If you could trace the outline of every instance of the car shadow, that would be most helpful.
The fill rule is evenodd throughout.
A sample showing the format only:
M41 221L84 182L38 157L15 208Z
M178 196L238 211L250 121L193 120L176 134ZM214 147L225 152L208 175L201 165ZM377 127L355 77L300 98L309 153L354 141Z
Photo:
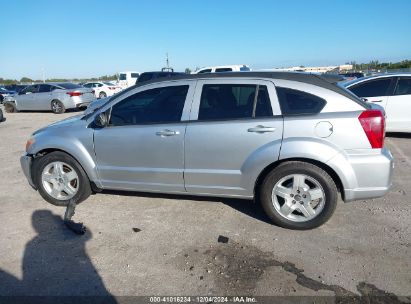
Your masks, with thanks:
M253 200L249 200L232 198L224 198L199 196L187 195L169 194L157 193L139 192L125 191L105 190L100 193L116 195L136 197L157 198L177 200L185 200L202 201L219 202L251 217L265 223L272 224L272 223L268 217L264 212L260 204Z
M389 132L391 133L387 133L386 136L392 138L411 138L411 133L403 133L393 132Z
M85 243L93 237L91 231L87 231L86 234L80 237L69 230L64 226L62 218L54 214L48 210L37 210L32 215L32 225L35 230L37 235L26 244L23 256L22 267L22 279L17 278L0 268L0 296L43 296L47 297L64 296L98 296L104 299L104 303L116 303L115 299L108 291L92 262L86 252Z

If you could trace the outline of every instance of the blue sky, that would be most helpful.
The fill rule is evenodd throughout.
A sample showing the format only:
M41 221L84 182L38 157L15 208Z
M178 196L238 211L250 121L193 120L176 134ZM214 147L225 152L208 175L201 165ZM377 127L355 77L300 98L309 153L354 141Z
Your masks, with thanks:
M1 2L0 77L18 79L25 76L41 80L43 68L47 77L87 77L111 74L124 70L146 71L159 69L165 65L165 53L169 53L171 65L177 70L211 65L234 64L248 64L254 69L300 65L325 65L342 64L348 61L367 62L371 60L394 61L411 58L411 1L405 0L305 0L287 0L283 1L265 0L175 0L115 1L59 0L49 1L43 0L29 1L16 0Z

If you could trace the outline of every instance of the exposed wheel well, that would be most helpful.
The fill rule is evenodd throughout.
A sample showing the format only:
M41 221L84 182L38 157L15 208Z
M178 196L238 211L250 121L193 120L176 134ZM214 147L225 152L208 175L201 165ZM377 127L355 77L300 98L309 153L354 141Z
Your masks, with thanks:
M317 166L327 172L331 177L335 183L337 188L341 195L344 200L344 188L340 178L337 174L332 168L325 164L321 162L312 159L302 158L289 158L287 159L279 160L269 165L261 172L256 181L254 189L254 194L256 198L259 194L259 188L267 175L275 168L279 165L286 162L293 161L299 161L303 162L310 163Z

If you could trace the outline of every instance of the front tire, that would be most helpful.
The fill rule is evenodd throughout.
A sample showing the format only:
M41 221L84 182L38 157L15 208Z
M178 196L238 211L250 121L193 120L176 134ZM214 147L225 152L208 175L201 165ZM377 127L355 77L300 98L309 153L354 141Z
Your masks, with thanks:
M33 178L40 194L47 202L57 206L67 206L71 202L79 204L90 196L91 192L90 182L85 172L78 162L70 156L64 152L56 151L35 159L33 166Z
M336 207L338 195L337 187L329 174L319 167L309 163L298 161L292 161L281 164L270 172L265 179L260 190L260 198L262 206L269 218L277 225L285 228L301 230L312 229L324 224L332 215Z
M66 110L64 105L61 101L57 100L53 100L51 103L51 109L53 113L57 114L61 114L65 112Z
M16 104L13 102L6 102L8 101L4 102L4 108L7 113L14 113L18 112L17 109Z

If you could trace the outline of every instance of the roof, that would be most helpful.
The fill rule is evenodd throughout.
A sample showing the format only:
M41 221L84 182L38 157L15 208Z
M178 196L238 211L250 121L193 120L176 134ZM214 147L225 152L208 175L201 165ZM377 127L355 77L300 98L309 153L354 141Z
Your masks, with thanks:
M323 74L321 75L309 73L293 72L276 72L260 71L258 72L236 72L214 73L192 74L173 75L173 76L165 78L157 78L139 83L115 95L117 97L122 95L137 87L144 86L150 84L180 80L216 79L231 78L244 78L267 79L277 79L295 81L314 85L334 91L358 103L362 103L344 89L337 85L336 84L344 79L342 76L330 74Z

